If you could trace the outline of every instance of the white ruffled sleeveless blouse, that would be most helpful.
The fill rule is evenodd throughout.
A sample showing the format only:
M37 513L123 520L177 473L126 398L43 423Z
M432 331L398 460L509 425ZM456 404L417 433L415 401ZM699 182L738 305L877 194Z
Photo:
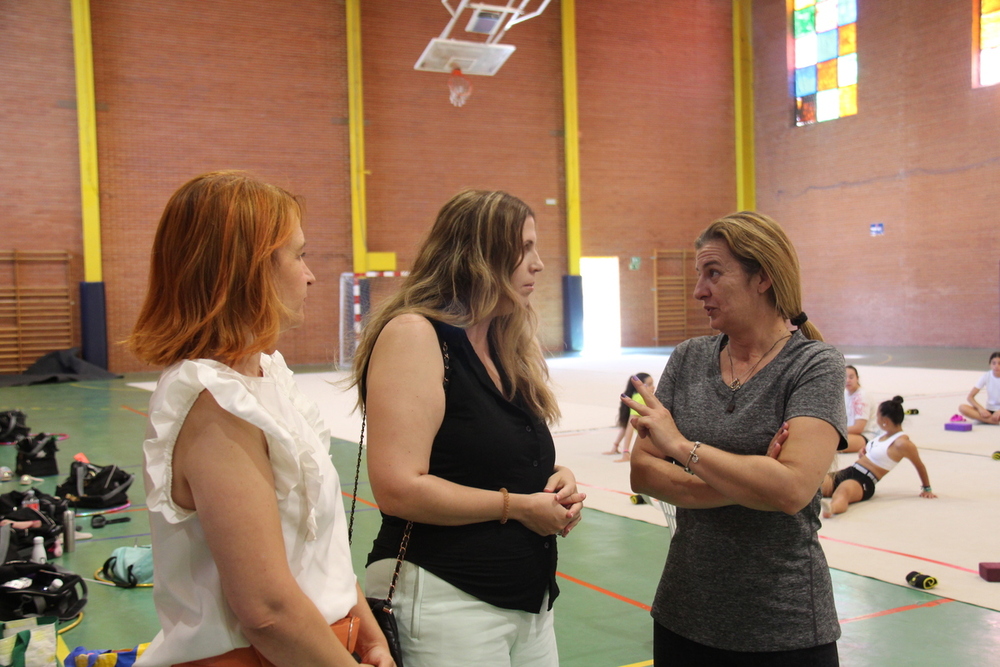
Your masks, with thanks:
M280 353L261 355L262 378L247 377L218 362L204 359L183 361L164 370L150 401L147 437L144 443L145 479L154 557L154 601L162 629L137 663L137 667L157 667L214 656L249 645L223 595L216 567L205 541L198 513L178 506L171 497L172 455L176 438L191 407L203 389L210 391L220 407L261 429L268 444L287 558L294 578L330 624L344 617L357 602L356 579L353 572L339 478L329 456L330 436L314 403L300 392ZM254 531L255 517L245 516L245 530Z

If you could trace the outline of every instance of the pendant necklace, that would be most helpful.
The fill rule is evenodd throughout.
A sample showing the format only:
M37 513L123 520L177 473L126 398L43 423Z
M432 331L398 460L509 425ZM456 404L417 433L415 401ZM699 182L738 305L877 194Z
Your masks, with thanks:
M732 393L730 401L726 408L726 413L732 413L735 409L735 394L752 375L755 370L762 360L768 356L778 343L791 337L792 334L788 334L777 339L762 357L759 358L747 372L742 381L735 373L734 366L730 351L730 347L727 343L726 350L733 381L727 385L731 389Z

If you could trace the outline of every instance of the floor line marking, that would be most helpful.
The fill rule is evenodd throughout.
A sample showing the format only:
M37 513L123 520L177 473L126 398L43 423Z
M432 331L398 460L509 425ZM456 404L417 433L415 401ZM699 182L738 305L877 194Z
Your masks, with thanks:
M121 408L139 415L148 418L148 414L125 405L120 405Z
M361 503L369 506L373 508L378 509L377 504L371 502L359 497L357 497L350 493L346 491L342 491L342 495L348 498L354 499Z
M922 603L918 603L872 613L856 617L846 619L842 619L838 622L842 624L884 616L896 613L908 611L915 609L933 607L955 601L953 599L945 598L940 598Z
M654 664L652 659L647 661L645 661L622 666L620 667L648 667Z
M941 561L936 560L896 551L852 542L827 536L820 535L819 538L852 546L869 549L932 563L975 574L979 574L977 570L971 569Z
M590 583L557 571L556 575L590 589L604 594L616 599L638 607L646 611L650 611L651 607L642 603L613 592Z
M634 494L627 492L616 489L613 489L583 482L577 481L577 485L595 489L605 491L622 494L628 496L630 496Z

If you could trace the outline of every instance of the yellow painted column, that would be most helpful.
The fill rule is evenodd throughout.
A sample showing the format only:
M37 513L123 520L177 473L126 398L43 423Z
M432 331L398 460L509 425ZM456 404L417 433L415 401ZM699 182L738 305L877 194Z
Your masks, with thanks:
M566 200L567 274L576 276L580 275L580 263L582 240L581 227L578 105L575 12L575 0L561 0L561 10L564 112Z
M349 138L352 228L353 270L357 273L368 271L366 227L366 199L364 153L364 129L362 76L360 0L346 0L346 30L349 119Z
M80 170L85 282L102 282L102 257L97 144L93 60L89 0L71 0L74 48Z
M346 22L349 128L353 272L360 273L371 271L396 271L396 256L394 252L368 252L367 235L365 150L364 145L364 121L362 75L362 56L360 0L346 0Z
M738 210L753 210L756 206L755 187L754 118L754 81L752 39L752 0L733 0L733 60L734 82L737 206Z

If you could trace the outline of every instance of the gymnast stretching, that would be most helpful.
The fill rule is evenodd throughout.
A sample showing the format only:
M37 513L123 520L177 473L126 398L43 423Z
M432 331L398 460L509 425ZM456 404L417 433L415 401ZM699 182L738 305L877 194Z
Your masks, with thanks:
M874 494L876 483L886 475L904 458L908 458L915 468L921 480L921 498L937 498L932 490L927 472L916 447L901 428L904 417L902 397L896 396L891 400L882 402L879 406L876 420L883 433L871 439L860 452L858 460L854 464L835 473L829 473L823 481L821 488L823 497L832 498L828 509L824 502L823 518L827 518L847 511L849 504L868 500Z
M983 375L970 392L967 398L968 404L959 406L960 413L970 419L979 421L983 423L996 425L1000 423L1000 350L992 353L989 359L990 370ZM975 397L982 389L986 389L987 398L985 407L978 402Z

